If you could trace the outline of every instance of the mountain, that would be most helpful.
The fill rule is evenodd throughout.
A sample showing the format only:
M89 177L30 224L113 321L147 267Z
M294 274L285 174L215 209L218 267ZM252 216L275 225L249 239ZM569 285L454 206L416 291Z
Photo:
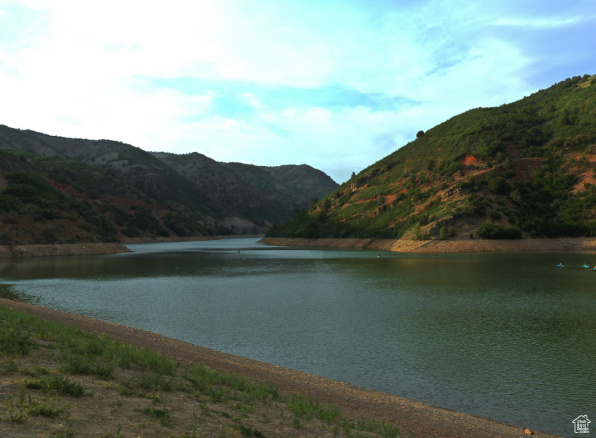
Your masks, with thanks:
M516 102L493 108L477 108L459 115L425 132L419 131L416 139L367 168L287 223L269 230L267 236L300 237L368 237L419 239L519 238L524 237L596 236L596 76L585 75L568 79Z
M297 209L304 209L310 205L314 199L325 196L336 188L337 184L325 174L307 165L290 165L274 167L257 166L239 163L220 163L196 152L191 154L179 155L164 153L152 153L178 173L194 183L202 198L208 205L217 206L219 217L241 217L259 226L269 226L274 223L281 223L292 218Z
M290 219L296 211L308 207L314 198L322 197L336 188L337 184L322 172L306 165L296 166L263 167L234 163L219 163L199 154L179 155L147 152L133 146L116 141L75 139L52 136L28 130L19 130L0 125L0 244L39 243L100 242L142 237L182 237L218 234L245 234L265 231L269 226Z

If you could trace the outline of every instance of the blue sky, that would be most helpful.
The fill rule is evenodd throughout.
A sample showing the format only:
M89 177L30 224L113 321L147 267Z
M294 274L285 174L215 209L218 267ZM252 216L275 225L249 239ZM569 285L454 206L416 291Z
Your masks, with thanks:
M596 2L592 0L499 0L482 2L461 0L193 0L144 1L0 0L0 124L69 137L119 140L147 150L180 153L199 152L220 161L236 161L260 165L311 164L340 182L414 139L417 131L428 129L468 109L512 102L569 77L596 73Z

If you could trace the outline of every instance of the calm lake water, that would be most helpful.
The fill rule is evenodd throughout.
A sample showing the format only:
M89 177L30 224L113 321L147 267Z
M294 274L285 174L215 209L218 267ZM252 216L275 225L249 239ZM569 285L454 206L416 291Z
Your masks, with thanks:
M596 425L596 272L582 268L583 263L596 264L596 254L527 254L409 255L363 251L303 250L264 246L253 239L229 239L216 241L130 245L134 253L105 256L64 257L0 260L0 283L10 285L19 298L36 304L156 332L204 346L410 398L430 404L564 436L573 436L573 419L586 414ZM566 268L554 267L562 261Z

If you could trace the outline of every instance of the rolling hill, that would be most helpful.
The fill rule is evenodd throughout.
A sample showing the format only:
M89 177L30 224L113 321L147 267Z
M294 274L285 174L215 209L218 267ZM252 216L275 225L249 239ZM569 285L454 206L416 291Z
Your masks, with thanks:
M307 207L313 200L331 192L338 185L322 172L306 165L296 166L264 167L235 163L219 163L197 153L182 155L146 152L134 146L111 140L69 139L0 125L0 244L101 242L141 238L175 238L219 234L247 234L262 233L272 225L290 219L296 211Z
M472 238L511 239L527 237L596 236L596 76L585 75L568 79L513 103L494 108L478 108L467 111L425 132L419 131L416 139L370 166L285 224L270 229L266 235L273 237L316 238L321 237L341 238L346 237L405 239L468 239Z

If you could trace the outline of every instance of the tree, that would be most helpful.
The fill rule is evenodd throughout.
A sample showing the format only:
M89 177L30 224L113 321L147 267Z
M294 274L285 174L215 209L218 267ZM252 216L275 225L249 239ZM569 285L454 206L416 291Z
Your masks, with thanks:
M517 188L510 193L510 198L515 202L519 204L520 202L521 204L522 199L520 191Z
M511 157L507 157L502 163L503 168L507 171L509 171L513 169L513 164L510 158Z
M488 187L491 192L498 194L507 194L509 193L511 188L504 178L500 177L496 177L489 180Z
M425 132L422 130L421 130L417 132L416 137L416 138L420 138L424 136Z
M442 240L446 240L449 236L449 234L448 227L445 225L443 225L440 230L440 237L438 237Z
M495 158L495 162L498 163L503 163L507 157L507 156L503 151L499 151L496 155Z
M522 239L522 233L520 229L514 228L503 228L491 223L483 223L476 229L476 233L479 237L487 239Z

